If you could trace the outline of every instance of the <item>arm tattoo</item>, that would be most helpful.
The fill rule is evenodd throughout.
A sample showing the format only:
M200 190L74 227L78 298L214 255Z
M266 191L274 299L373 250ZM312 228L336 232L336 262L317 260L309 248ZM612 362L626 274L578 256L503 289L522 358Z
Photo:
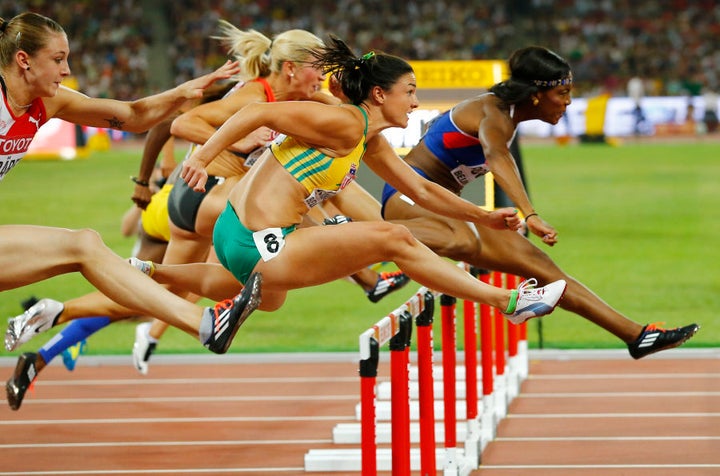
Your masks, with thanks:
M123 128L124 122L119 120L117 117L114 117L110 119L105 119L108 123L108 127L113 129L122 130Z

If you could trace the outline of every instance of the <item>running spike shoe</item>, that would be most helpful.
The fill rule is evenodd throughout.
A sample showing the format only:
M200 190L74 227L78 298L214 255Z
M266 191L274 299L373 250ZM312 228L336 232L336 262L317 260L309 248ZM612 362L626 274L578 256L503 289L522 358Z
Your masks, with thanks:
M342 215L334 215L336 216L325 218L323 221L323 225L335 225L347 223L352 222L352 218Z
M141 260L135 257L131 257L127 259L129 264L134 267L148 276L152 277L155 271L155 267L154 262L150 261Z
M372 289L366 292L367 297L371 302L376 303L389 294L402 288L410 281L410 278L401 271L397 271L393 272L381 272L375 285Z
M21 405L28 388L37 376L36 367L37 353L23 353L18 359L13 375L6 383L6 388L7 402L11 409L17 411Z
M135 339L132 351L132 358L135 369L142 375L147 375L149 368L148 362L155 350L158 342L150 336L149 332L152 325L150 322L145 322L136 326Z
M689 325L672 329L664 329L658 326L658 323L651 323L644 327L639 337L633 342L628 344L628 349L631 356L635 359L639 359L648 355L664 350L677 347L681 345L693 336L699 329L699 325L693 323Z
M261 293L262 275L256 272L251 274L241 292L234 298L217 303L215 307L205 309L206 315L212 319L212 328L210 338L203 344L214 353L222 354L226 352L239 328L254 310L261 304Z
M516 291L511 299L510 312L503 313L513 324L520 324L531 318L542 316L550 313L553 311L564 294L567 284L565 280L559 280L551 283L543 287L536 288L537 282L536 278L531 278L520 283ZM513 298L516 302L513 310L512 302Z
M61 354L64 366L69 371L73 371L75 367L80 356L86 352L87 342L84 338L83 340L63 350Z
M44 298L39 301L28 309L23 313L13 318L8 319L8 325L5 336L5 348L9 351L13 351L36 335L46 331L53 326L58 316L62 313L64 306L61 302L51 299Z

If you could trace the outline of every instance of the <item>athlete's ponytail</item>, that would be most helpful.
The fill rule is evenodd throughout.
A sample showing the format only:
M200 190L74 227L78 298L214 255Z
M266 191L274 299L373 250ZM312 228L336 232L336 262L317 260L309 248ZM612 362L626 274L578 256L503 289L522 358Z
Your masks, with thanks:
M323 46L322 41L316 36L308 31L297 29L289 30L277 35L272 40L256 30L241 30L225 20L220 20L220 28L222 36L212 37L221 41L240 64L241 72L237 78L245 81L268 76L272 73L280 73L284 62L295 62L300 63L308 61L307 50L314 50Z
M344 94L352 104L359 105L368 98L372 88L378 86L384 90L389 90L402 75L413 72L412 67L404 59L394 56L379 52L370 52L359 57L355 55L345 42L330 34L329 40L322 50L310 52L314 58L313 65L322 69L325 74L335 75L340 84Z

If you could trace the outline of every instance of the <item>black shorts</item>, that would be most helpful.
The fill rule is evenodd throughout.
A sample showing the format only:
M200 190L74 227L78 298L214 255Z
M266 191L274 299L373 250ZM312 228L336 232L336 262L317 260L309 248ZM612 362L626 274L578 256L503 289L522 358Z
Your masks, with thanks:
M205 188L205 192L197 192L190 188L184 180L178 179L173 187L168 200L168 212L170 220L174 225L180 228L195 233L195 228L196 220L199 208L205 196L215 186L224 181L224 177L209 176Z

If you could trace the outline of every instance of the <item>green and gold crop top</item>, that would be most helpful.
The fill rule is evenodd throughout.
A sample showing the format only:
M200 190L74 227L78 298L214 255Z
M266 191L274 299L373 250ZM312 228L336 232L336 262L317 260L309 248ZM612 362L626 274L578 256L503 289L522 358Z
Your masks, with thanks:
M284 137L280 142L273 143L271 147L273 154L283 167L299 182L306 188L308 195L305 199L306 205L311 208L339 192L355 178L360 161L365 151L366 146L365 141L368 128L368 119L367 114L361 107L356 106L363 114L365 121L365 127L362 139L351 153L342 157L331 157L288 136Z

